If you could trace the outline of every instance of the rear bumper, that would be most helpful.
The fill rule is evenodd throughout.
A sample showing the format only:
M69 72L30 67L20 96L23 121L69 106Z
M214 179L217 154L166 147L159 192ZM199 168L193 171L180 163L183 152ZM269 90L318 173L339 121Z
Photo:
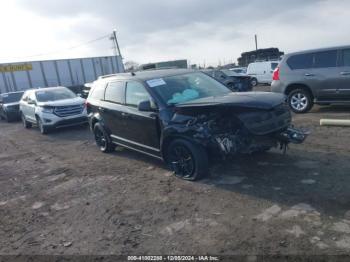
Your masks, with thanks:
M20 120L20 115L19 111L6 111L8 112L4 113L4 117L6 114L7 119L10 121Z
M279 80L274 80L273 82L272 80L271 87L271 91L277 93L283 93L284 95L285 91L285 87L286 88L284 84Z

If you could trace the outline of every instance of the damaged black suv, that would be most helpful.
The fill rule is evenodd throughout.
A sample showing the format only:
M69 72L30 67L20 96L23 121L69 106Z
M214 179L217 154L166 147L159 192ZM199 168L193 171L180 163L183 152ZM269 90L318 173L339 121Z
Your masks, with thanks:
M291 114L286 104L284 95L273 93L258 92L234 93L222 84L204 73L188 70L172 69L170 70L146 71L105 76L94 82L86 104L89 116L89 122L97 144L102 152L111 152L118 145L164 160L178 177L188 180L196 180L207 173L209 160L214 155L227 156L242 153L251 153L259 151L266 151L273 147L280 146L284 148L290 143L302 143L307 135L299 130L291 128Z

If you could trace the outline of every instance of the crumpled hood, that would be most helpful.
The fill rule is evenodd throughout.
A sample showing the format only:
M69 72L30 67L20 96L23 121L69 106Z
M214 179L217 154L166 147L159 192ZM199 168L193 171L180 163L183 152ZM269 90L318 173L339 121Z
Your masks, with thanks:
M214 97L209 97L197 99L187 102L175 105L178 108L200 107L223 106L228 106L250 108L254 108L267 110L271 109L284 102L285 102L285 95L277 93L267 92L236 92L234 93L229 93L226 95Z
M79 105L84 104L85 101L86 100L80 97L76 97L76 98L60 100L56 101L40 102L39 101L38 106L44 107L45 106L51 107L62 106L66 106Z

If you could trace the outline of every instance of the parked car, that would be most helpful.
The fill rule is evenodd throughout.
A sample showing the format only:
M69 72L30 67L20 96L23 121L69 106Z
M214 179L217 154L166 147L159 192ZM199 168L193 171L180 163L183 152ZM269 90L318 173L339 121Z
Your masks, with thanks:
M247 68L245 67L237 67L239 68L234 68L228 69L236 73L241 74L246 74L247 72Z
M247 68L247 74L252 77L252 85L255 86L259 84L271 84L272 80L272 77L274 69L278 66L278 62L274 61L265 61L261 62L258 62L250 63Z
M8 122L9 122L20 119L19 108L19 102L24 92L9 92L11 93L6 93L0 94L0 119L4 119Z
M292 53L285 55L274 73L271 91L286 94L288 97L288 102L291 109L296 113L306 113L312 108L314 104L322 105L337 104L350 104L350 46L335 47Z
M238 92L242 92L251 91L252 89L251 79L250 76L244 74L240 74L230 70L226 69L221 69L223 70L203 70L202 72L214 78L225 85L226 86L232 91Z
M25 128L31 128L33 124L38 126L42 134L46 134L51 130L55 128L59 128L77 125L81 125L87 123L87 115L85 107L85 100L74 93L66 87L52 87L48 88L36 89L26 91L23 96L20 102L20 112L22 121Z
M224 157L241 153L249 153L268 150L273 147L280 145L284 148L289 143L301 143L307 135L299 130L291 128L291 113L285 102L285 95L268 92L232 92L225 86L202 72L182 69L171 70L146 71L113 76L95 81L87 101L87 107L90 127L94 134L96 143L102 152L110 152L114 150L116 145L131 149L165 161L178 177L188 180L195 180L206 174L208 170L208 158L215 154Z

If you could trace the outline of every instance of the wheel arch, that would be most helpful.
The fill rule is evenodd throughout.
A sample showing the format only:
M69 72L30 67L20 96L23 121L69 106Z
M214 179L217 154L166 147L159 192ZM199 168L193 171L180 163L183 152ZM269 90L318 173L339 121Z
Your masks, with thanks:
M173 141L177 139L182 139L199 146L202 146L199 142L185 135L175 134L171 134L173 135L169 135L163 138L161 142L161 151L162 157L165 162L167 162L167 151L168 147L171 143Z
M311 88L308 86L304 84L298 83L294 83L289 85L288 85L285 90L285 94L288 96L292 91L298 89L302 89L306 91L310 94L311 98L314 99L314 95Z

